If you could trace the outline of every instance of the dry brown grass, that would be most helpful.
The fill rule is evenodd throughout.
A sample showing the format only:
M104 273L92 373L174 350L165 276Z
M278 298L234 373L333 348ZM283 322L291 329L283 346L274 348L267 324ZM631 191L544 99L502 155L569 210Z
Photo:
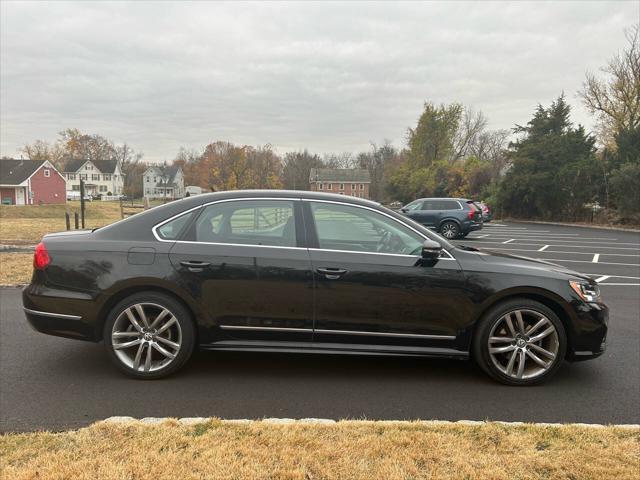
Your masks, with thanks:
M6 434L0 438L2 478L13 479L213 479L431 479L637 479L640 471L640 430L609 427L597 429L574 426L551 427L486 424L476 426L460 425L432 425L416 423L339 422L332 425L295 424L277 425L261 422L233 424L212 420L203 424L184 426L173 420L158 426L145 426L138 423L124 425L100 423L78 431L59 433Z
M0 206L0 241L7 243L14 241L18 243L37 243L45 234L57 231L65 230L65 212L69 212L71 216L71 224L73 228L73 212L80 212L80 202L69 202L65 205L4 206ZM87 202L85 213L85 228L93 228L106 225L120 219L120 209L119 202Z
M0 253L0 286L8 285L23 284L30 282L32 274L33 254L29 253Z

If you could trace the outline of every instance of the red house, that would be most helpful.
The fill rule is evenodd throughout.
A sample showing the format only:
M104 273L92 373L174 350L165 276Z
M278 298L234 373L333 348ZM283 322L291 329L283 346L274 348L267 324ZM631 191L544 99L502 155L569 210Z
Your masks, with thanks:
M0 202L6 205L61 204L66 202L66 180L49 161L41 161L6 159L0 159Z

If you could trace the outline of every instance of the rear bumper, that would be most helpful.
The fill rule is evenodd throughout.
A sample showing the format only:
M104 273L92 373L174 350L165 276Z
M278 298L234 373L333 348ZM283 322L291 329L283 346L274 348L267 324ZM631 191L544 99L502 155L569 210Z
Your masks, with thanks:
M55 294L60 294L60 291L52 292L45 288L28 285L23 289L22 296L24 312L28 323L37 331L42 333L61 337L93 341L97 341L95 323L82 312L87 310L89 302L93 303L92 299L55 297L50 295Z
M483 223L479 222L464 222L462 226L462 233L468 233L474 231L481 230L483 227Z

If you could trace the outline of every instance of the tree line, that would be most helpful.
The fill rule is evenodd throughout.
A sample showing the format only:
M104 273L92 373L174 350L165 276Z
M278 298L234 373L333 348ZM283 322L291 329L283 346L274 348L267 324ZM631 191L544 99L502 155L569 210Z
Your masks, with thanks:
M597 121L597 131L590 132L572 122L570 107L563 92L546 106L538 105L527 124L514 126L511 130L489 130L485 114L459 103L443 104L427 101L415 126L407 129L405 147L399 148L386 141L379 144L372 143L366 152L319 155L305 150L280 155L268 144L254 146L238 145L225 141L213 141L200 150L180 149L172 163L182 165L187 185L197 185L208 191L255 188L308 189L311 168L363 168L371 173L371 198L385 203L393 201L407 202L419 197L436 196L466 197L486 201L503 216L563 220L584 220L599 204L611 221L640 223L640 29L637 25L627 31L627 44L621 52L613 56L598 74L588 72L578 96ZM142 197L143 155L126 144L117 145L103 136L85 134L76 129L66 129L53 144L40 140L24 146L22 153L32 159L46 159L63 168L66 161L79 158L118 160L126 174L125 192L132 197Z

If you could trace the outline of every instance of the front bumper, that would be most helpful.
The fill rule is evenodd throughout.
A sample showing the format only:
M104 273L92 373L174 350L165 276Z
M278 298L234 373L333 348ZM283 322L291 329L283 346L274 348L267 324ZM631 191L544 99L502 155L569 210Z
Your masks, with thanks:
M579 361L592 359L600 356L606 351L606 341L608 329L609 313L608 307L602 303L573 302L572 306L577 316L574 326L575 331L570 340L567 360L572 361Z

